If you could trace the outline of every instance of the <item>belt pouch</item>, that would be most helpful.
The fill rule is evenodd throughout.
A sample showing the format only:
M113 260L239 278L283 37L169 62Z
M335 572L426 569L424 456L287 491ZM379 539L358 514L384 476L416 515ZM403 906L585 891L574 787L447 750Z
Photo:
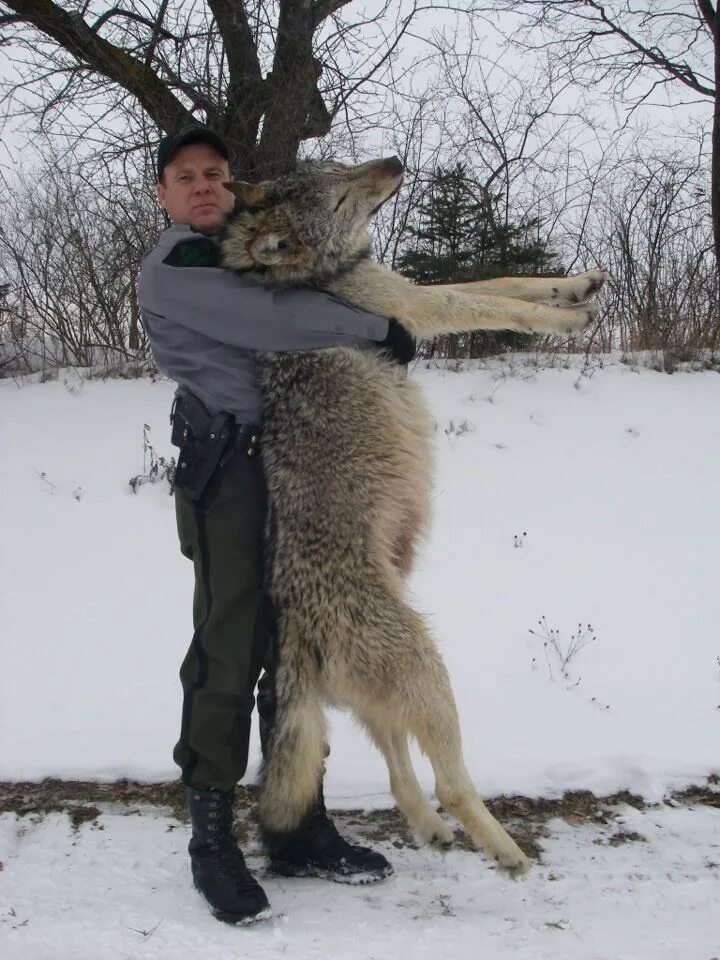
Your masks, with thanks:
M210 417L204 430L198 436L191 430L186 431L186 439L181 443L175 477L175 487L194 501L199 500L233 440L235 425L232 415L223 413ZM181 419L176 413L175 420Z

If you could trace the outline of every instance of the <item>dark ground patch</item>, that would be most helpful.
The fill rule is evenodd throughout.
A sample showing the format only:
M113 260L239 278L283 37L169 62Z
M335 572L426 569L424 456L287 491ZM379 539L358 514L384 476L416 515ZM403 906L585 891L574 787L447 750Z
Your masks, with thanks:
M74 829L79 829L83 823L97 821L105 808L119 809L126 815L140 814L149 807L164 809L180 822L187 821L184 786L177 781L147 784L126 780L103 783L49 779L36 782L0 782L0 813L13 812L22 815L67 812ZM546 833L548 820L560 818L573 825L587 824L612 825L619 815L623 806L630 805L638 809L648 809L652 806L631 793L621 792L607 796L597 796L588 791L572 791L556 799L502 796L486 801L490 810L503 824L529 856L538 859L541 853L541 839ZM398 808L371 811L357 810L333 811L333 817L342 831L367 842L388 842L397 848L418 847ZM720 807L720 778L712 775L706 783L673 793L665 801L673 805ZM239 842L243 843L255 838L255 787L241 785L236 792L236 825ZM642 840L640 836L619 830L604 841L613 845ZM456 848L473 850L468 838L458 827L456 834Z
M593 842L598 845L619 846L630 843L637 842L646 842L646 838L634 831L628 831L620 830L606 838L601 839L597 839Z

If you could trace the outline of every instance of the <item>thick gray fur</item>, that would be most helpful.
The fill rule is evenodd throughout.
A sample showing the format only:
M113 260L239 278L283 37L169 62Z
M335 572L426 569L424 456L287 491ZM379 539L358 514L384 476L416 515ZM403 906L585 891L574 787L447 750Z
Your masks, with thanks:
M350 709L386 758L394 797L421 840L444 848L453 841L453 829L428 802L416 780L407 746L412 736L433 765L437 797L446 812L459 820L475 843L512 875L524 873L530 861L483 804L464 765L458 716L448 674L424 620L407 602L407 579L429 516L433 424L416 383L396 364L375 353L337 348L307 353L261 355L259 360L265 399L263 457L270 498L267 584L278 616L277 717L262 778L259 810L262 827L274 831L293 830L316 798L322 774L326 732L324 706ZM233 184L240 203L229 221L223 246L226 267L257 271L268 283L317 285L369 310L398 318L417 335L479 327L526 329L580 329L595 310L587 301L606 278L600 270L574 278L508 280L450 288L418 288L370 260L367 227L376 209L399 187L403 174L395 159L354 166L308 164L273 184Z

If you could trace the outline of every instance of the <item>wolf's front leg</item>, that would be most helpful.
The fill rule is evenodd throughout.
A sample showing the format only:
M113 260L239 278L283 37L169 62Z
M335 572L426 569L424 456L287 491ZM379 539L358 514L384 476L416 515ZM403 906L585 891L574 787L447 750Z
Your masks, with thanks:
M592 303L583 303L575 306L559 307L529 302L506 296L473 295L440 286L430 287L415 286L404 278L370 261L359 263L355 269L331 282L326 289L342 298L369 311L382 315L395 317L405 328L418 337L430 337L442 333L455 333L484 329L509 330L563 334L581 331L596 317L597 307Z
M472 281L466 283L443 285L443 289L465 294L502 296L534 303L542 303L559 307L569 307L584 303L597 294L609 278L609 274L602 270L594 270L572 276L555 278L549 277L506 277L483 281Z

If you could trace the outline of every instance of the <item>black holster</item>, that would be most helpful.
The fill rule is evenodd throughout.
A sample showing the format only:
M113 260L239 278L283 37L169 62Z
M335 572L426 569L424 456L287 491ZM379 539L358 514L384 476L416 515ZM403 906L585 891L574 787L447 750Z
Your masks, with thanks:
M180 448L174 482L175 487L196 502L201 498L216 470L230 459L235 449L237 425L233 416L227 413L210 414L200 400L187 390L180 389L176 394L170 416L172 426L171 443Z

